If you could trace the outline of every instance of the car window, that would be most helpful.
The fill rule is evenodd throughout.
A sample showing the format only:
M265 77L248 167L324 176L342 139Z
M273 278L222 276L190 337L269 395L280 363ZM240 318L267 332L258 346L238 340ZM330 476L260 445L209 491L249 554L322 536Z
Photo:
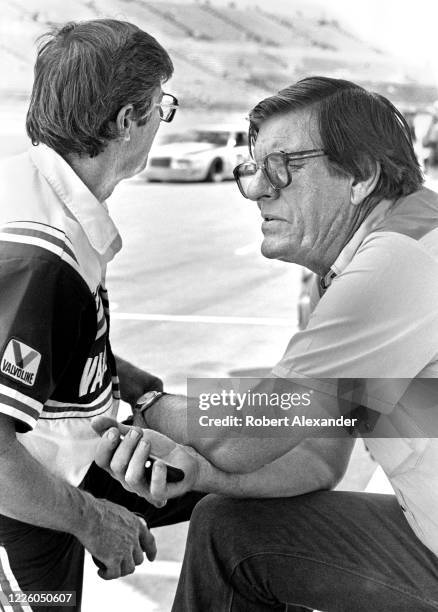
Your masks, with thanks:
M246 132L238 132L236 135L236 146L248 146L248 136Z

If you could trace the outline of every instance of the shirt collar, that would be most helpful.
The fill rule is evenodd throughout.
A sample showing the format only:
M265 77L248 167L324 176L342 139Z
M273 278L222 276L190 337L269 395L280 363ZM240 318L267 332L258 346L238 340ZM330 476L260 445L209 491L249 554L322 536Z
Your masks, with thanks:
M358 249L364 240L381 222L385 217L389 208L390 208L394 201L384 199L375 206L362 223L351 239L342 250L326 275L321 278L321 286L323 290L327 289L330 285L333 279L343 271L350 262Z
M110 217L106 202L101 202L94 196L67 162L52 149L40 143L37 147L32 147L29 151L30 157L35 165L48 182L57 195L79 223L94 250L99 254L105 263L109 262L121 248L122 241L116 226Z

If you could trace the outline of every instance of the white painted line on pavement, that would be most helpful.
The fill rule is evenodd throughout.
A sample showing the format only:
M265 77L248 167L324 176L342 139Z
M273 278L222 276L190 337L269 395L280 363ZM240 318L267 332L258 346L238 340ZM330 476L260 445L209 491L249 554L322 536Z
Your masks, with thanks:
M116 312L111 312L111 319L149 321L164 321L178 323L200 323L226 325L237 325L287 327L296 326L297 322L296 319L273 317L244 317L197 315L176 315L154 314Z

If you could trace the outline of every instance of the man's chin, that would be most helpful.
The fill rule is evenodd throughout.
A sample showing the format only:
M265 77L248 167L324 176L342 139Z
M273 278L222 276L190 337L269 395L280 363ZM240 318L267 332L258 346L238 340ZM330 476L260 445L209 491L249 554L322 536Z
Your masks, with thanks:
M142 165L140 168L139 167L136 171L134 175L136 176L142 173L146 168L146 164Z
M145 168L145 166L143 166L130 170L131 171L126 171L123 177L124 180L132 178L139 175Z
M269 246L269 244L266 244L266 241L263 241L261 247L261 251L262 255L266 258L273 259L279 259L283 256L281 252L274 248Z
M130 177L133 177L139 174L145 170L147 165L148 158L146 158L141 164L131 171Z

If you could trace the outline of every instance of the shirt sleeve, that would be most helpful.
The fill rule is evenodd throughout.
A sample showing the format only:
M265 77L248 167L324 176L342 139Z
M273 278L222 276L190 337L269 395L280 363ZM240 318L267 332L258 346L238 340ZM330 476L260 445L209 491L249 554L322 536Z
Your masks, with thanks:
M81 317L84 306L84 292L78 281L77 274L68 265L54 257L38 257L27 259L7 255L3 252L0 262L0 412L15 418L17 431L24 432L34 427L46 401L51 395L65 368L73 357L78 340Z
M283 357L273 370L273 375L285 378L312 378L311 388L330 385L329 379L349 379L362 380L362 388L374 399L372 408L387 414L404 393L409 384L426 366L437 359L438 347L438 263L416 240L400 234L384 232L372 234L361 247L345 270L335 279L314 310L306 329L292 337ZM381 385L378 380L392 378L391 384ZM339 392L338 386L333 382L333 389Z

